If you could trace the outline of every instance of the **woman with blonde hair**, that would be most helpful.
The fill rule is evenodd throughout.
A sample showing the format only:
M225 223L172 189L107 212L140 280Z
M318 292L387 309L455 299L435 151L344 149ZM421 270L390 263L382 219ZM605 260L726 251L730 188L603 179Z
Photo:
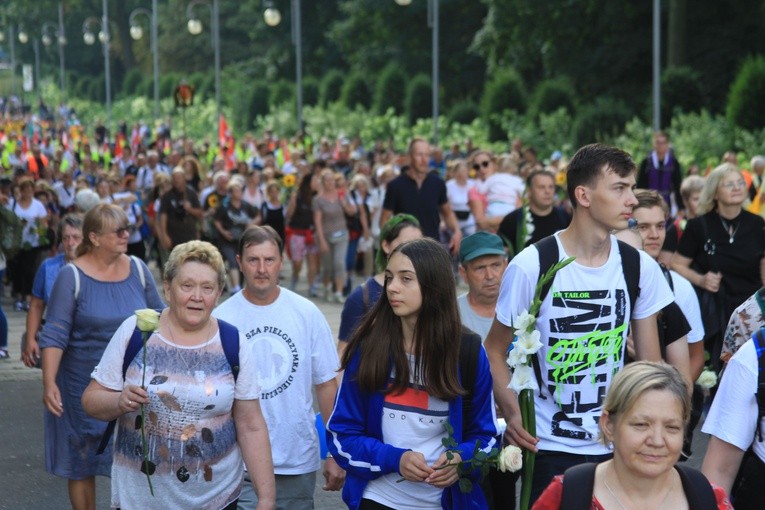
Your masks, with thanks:
M713 170L706 179L699 201L696 218L689 220L672 261L672 269L690 281L699 293L706 336L705 347L712 355L712 365L719 368L723 334L733 310L762 286L765 279L765 220L759 216L744 210L744 204L748 200L746 183L739 169L730 163L724 163Z
M107 423L87 417L82 407L81 397L89 381L89 375L100 359L111 337L125 318L142 308L159 308L163 305L150 272L142 260L126 255L130 229L126 215L120 207L110 204L99 204L84 216L82 228L83 239L77 249L75 260L60 270L51 292L45 324L40 335L39 345L42 355L46 471L67 479L71 506L75 509L95 509L95 475L110 476L112 456L111 447L98 456L97 451Z
M613 450L613 459L597 464L582 464L568 469L564 475L556 476L533 506L533 510L558 510L564 501L570 508L591 508L601 510L636 508L716 508L720 510L733 509L722 487L712 486L701 473L690 467L677 463L682 449L685 426L690 416L691 404L685 381L675 368L665 363L645 362L629 363L614 379L605 400L599 422L600 440Z
M491 152L483 150L478 150L471 155L470 164L479 177L470 193L470 207L479 230L495 232L504 217L521 205L525 186L523 180L514 174L499 172L496 159Z

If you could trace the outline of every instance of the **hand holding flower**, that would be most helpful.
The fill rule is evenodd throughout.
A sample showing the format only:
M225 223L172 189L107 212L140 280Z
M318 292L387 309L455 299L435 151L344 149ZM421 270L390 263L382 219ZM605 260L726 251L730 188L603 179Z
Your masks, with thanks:
M435 471L427 463L422 453L411 450L404 453L400 459L399 470L400 473L405 480L416 482L422 482Z
M449 459L446 452L442 453L438 459L433 465L434 472L424 481L438 488L445 488L450 486L459 480L459 474L457 468L458 464L463 460L458 452L452 451L452 459Z

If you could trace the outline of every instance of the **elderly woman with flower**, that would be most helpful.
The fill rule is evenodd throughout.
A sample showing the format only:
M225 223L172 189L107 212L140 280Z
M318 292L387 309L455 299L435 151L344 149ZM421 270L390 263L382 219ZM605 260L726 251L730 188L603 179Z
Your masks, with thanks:
M271 509L275 503L275 486L268 431L259 405L260 389L251 352L236 327L210 316L223 290L225 267L221 255L212 244L200 241L190 241L174 248L165 266L163 288L169 306L153 317L133 315L124 321L112 338L83 397L83 407L91 415L102 420L117 420L117 426L112 473L112 506L126 509L143 508L235 510L243 483L243 460L249 472L259 498L258 509Z
M106 425L102 422L88 417L81 407L81 397L89 381L89 375L101 357L109 340L124 319L139 308L159 308L163 305L149 270L142 260L126 256L129 237L128 219L120 207L109 204L99 204L85 215L82 226L83 239L77 249L74 261L60 269L51 291L45 325L40 335L39 346L42 352L43 386L43 402L45 406L45 452L46 470L50 473L67 479L71 506L76 509L95 509L95 475L109 476L112 462L111 447L99 456L97 450Z

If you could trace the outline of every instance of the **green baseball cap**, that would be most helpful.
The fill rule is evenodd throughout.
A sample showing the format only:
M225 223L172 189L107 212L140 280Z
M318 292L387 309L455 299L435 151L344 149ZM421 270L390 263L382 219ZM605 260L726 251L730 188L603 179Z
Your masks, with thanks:
M493 234L486 232L478 232L465 238L461 241L459 253L460 262L464 263L485 255L498 255L505 256L506 254L502 240L498 235Z

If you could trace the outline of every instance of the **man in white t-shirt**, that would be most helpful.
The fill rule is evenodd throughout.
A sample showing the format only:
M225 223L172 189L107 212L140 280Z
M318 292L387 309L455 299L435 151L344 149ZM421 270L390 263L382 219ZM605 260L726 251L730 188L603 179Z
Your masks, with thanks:
M502 240L498 235L481 231L466 237L461 241L459 254L460 260L459 272L461 277L468 285L468 292L459 296L457 300L462 324L477 333L484 341L493 322L501 278L507 265L506 256Z
M660 360L656 313L674 299L657 263L644 252L639 252L639 287L633 311L620 251L635 249L618 243L611 231L625 228L637 201L633 192L636 166L630 156L619 149L600 144L593 144L581 148L569 162L567 178L568 193L574 210L572 224L554 236L559 261L573 256L576 260L557 273L542 303L535 325L541 336L542 346L538 353L540 388L534 395L537 438L523 429L517 395L507 388L511 378L505 359L514 334L512 325L521 312L530 309L540 275L540 255L535 245L527 247L511 261L503 277L494 320L485 344L491 365L496 400L507 422L505 441L537 452L531 496L533 502L554 477L572 466L586 462L601 462L612 454L598 439L598 424L604 399L613 377L624 365L626 334L631 326L637 359Z
M283 241L271 227L249 227L240 237L237 261L244 278L244 288L215 309L213 315L236 326L251 345L258 363L257 372L262 391L260 402L269 431L276 481L278 510L308 510L313 508L313 497L316 475L321 463L312 392L314 388L325 425L332 411L337 390L336 374L339 364L333 337L330 327L320 310L310 301L278 285L278 280L283 262ZM324 464L325 490L340 490L346 474L329 456ZM252 489L243 489L237 508L251 510L257 507L257 497Z

